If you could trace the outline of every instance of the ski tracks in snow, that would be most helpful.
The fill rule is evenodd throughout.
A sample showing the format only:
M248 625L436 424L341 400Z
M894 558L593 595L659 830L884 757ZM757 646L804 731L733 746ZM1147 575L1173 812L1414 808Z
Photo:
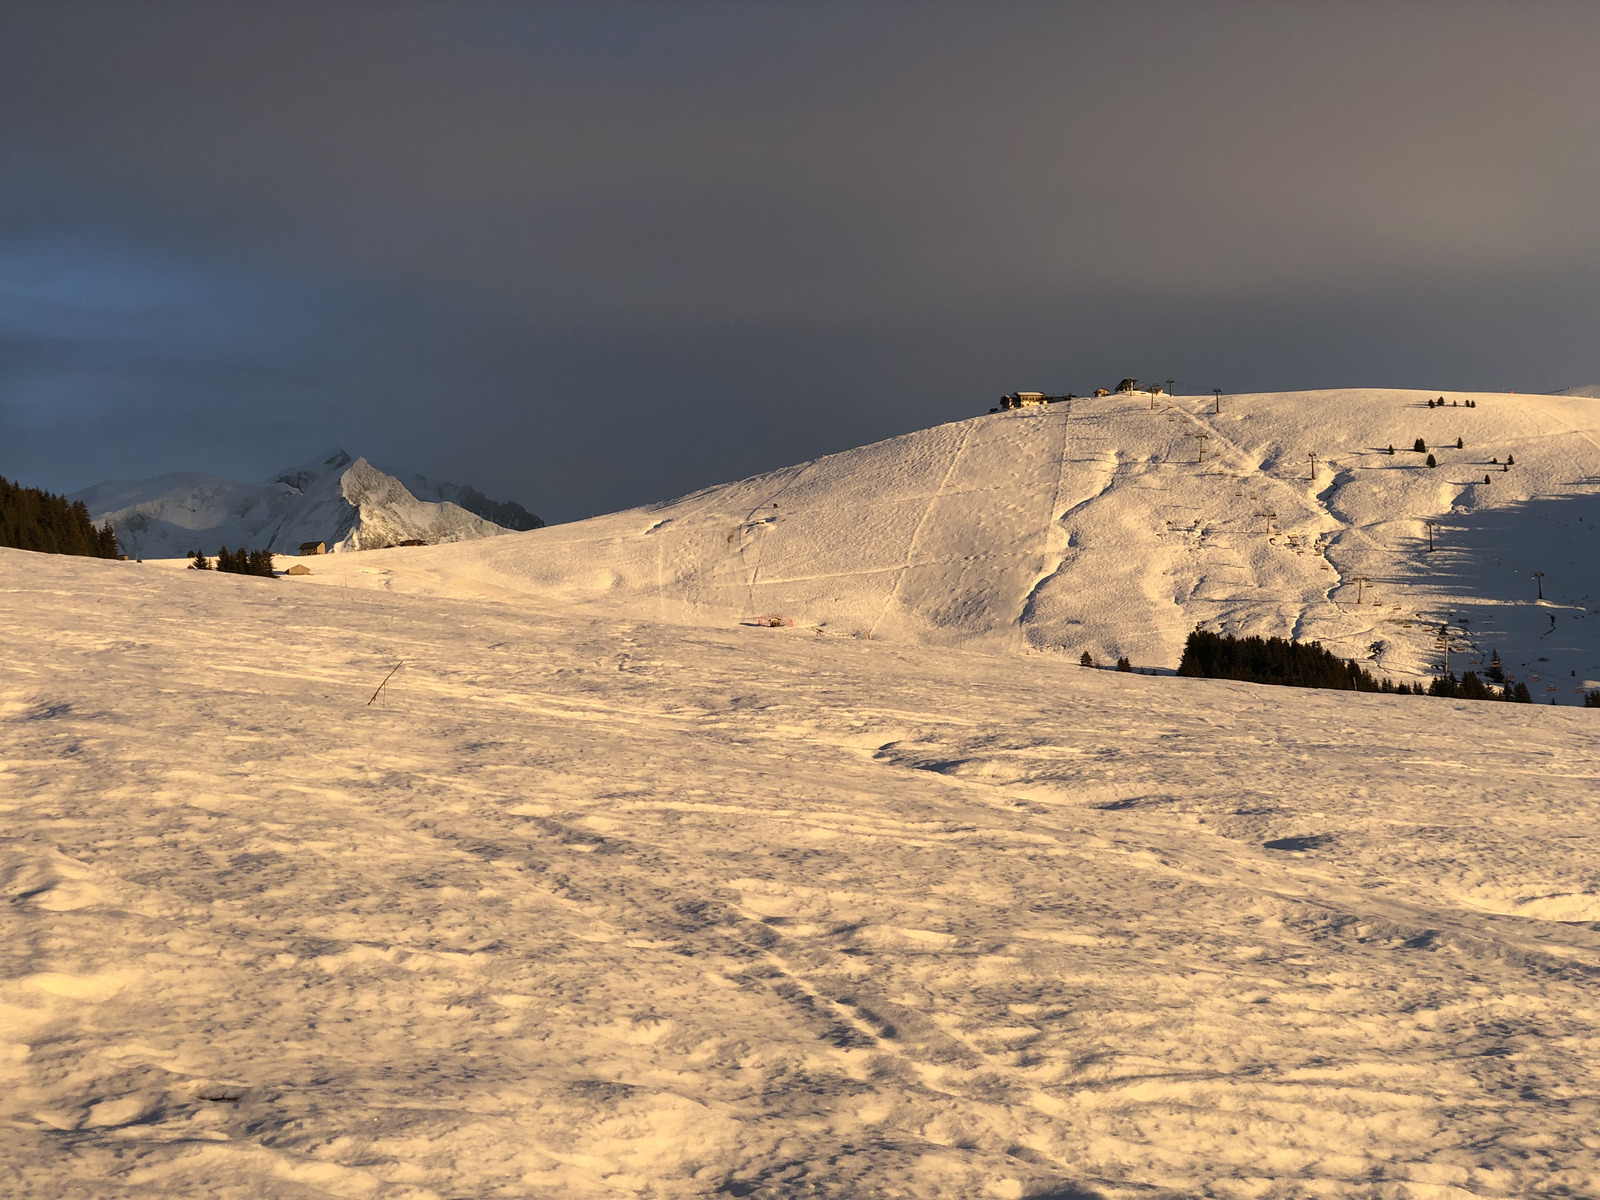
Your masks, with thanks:
M937 488L929 497L926 505L908 540L904 561L900 567L894 585L888 592L878 616L868 628L869 639L876 633L897 602L907 574L916 564L916 553L919 540L938 504L945 497L949 483L956 471L974 428L972 422L963 422L960 426L960 435L951 453L949 462Z
M1344 1196L1590 1194L1600 1187L1593 1090L1600 1017L1589 997L1600 959L1587 843L1600 771L1583 713L1087 673L1065 663L753 631L674 628L569 610L324 591L26 556L28 571L0 599L11 671L0 699L4 889L4 1191L20 1196L160 1194L676 1196ZM403 656L389 709L362 707L376 677ZM1441 728L1474 752L1447 754Z

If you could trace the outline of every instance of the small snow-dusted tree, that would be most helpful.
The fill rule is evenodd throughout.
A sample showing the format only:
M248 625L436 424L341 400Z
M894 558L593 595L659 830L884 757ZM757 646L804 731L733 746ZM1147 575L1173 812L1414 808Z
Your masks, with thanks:
M1464 449L1464 442L1463 438L1459 437L1456 444L1456 449Z
M1434 468L1438 465L1434 455L1430 453L1427 455L1426 462L1426 466L1430 468Z
M1414 452L1424 453L1428 450L1424 439L1419 437L1415 440L1413 448Z
M196 551L191 554L193 560L190 564L190 569L207 570L211 569L211 564L202 552Z
M1435 406L1434 400L1431 397L1427 402L1427 408L1433 409Z
M1395 448L1392 443L1388 447L1387 453L1392 456L1396 453Z
M1508 454L1506 462L1506 466L1514 465L1514 455Z
M1130 660L1125 656L1118 658L1116 668L1117 672L1131 673L1133 670Z
M1079 662L1081 666L1093 668L1096 664L1095 661L1089 651L1086 650L1082 652Z

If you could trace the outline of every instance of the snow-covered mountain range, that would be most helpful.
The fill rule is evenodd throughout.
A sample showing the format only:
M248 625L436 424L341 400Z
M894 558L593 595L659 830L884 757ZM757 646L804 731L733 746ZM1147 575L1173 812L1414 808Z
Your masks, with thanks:
M338 449L313 461L281 472L262 483L241 483L202 473L176 473L145 480L96 484L71 496L86 503L96 522L111 521L125 550L140 557L179 557L197 549L213 554L219 546L260 548L291 554L304 542L321 541L332 551L380 548L418 540L434 545L500 535L508 529L462 505L463 500L525 528L539 520L515 504L496 504L469 487L412 476L413 488L436 499L421 499L397 479Z
M841 635L1131 659L1136 666L1172 668L1195 625L1231 632L1313 639L1396 677L1427 677L1443 669L1483 668L1494 651L1542 697L1575 703L1575 690L1600 675L1600 401L1573 396L1352 389L1214 397L1129 394L974 417L699 492L681 499L477 545L369 564L390 587L542 595L616 604L647 618L715 624L776 614Z

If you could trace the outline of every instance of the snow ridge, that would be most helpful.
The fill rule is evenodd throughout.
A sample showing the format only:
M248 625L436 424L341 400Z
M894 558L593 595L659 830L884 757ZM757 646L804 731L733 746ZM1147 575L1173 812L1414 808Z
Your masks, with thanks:
M1172 669L1196 624L1235 634L1311 638L1396 678L1424 678L1445 668L1439 629L1450 627L1452 671L1483 667L1496 649L1514 672L1567 704L1600 670L1593 612L1600 586L1600 403L1581 397L1351 389L1213 397L1122 395L984 416L935 427L654 505L408 561L390 586L580 599L689 623L723 625L777 612L833 635L1130 660L1138 667ZM1436 468L1410 448L1420 436L1435 456Z

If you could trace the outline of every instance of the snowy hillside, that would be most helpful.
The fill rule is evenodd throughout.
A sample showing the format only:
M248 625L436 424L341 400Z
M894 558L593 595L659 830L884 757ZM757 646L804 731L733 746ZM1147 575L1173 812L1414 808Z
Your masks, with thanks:
M699 1200L1347 1198L1351 1200L1599 1195L1600 883L1592 847L1600 803L1600 712L1362 695L1085 671L1064 660L817 637L801 629L672 626L562 605L480 602L315 586L333 570L364 577L365 554L314 565L312 577L274 581L0 549L0 1193L10 1198ZM440 559L490 546L415 551Z
M436 545L498 535L507 531L447 501L419 501L399 481L338 449L311 463L281 472L265 484L242 484L203 474L175 474L142 481L100 484L71 496L86 503L97 524L110 519L124 548L136 557L179 558L196 549L214 554L221 545L294 553L303 542L325 541L330 551L380 548L415 539Z
M1191 628L1314 639L1399 678L1427 677L1445 667L1441 631L1448 625L1451 670L1482 668L1495 650L1539 698L1577 704L1581 688L1600 684L1600 401L1572 397L1447 393L1444 407L1427 407L1437 393L1366 389L1222 397L1178 398L1133 394L975 417L697 493L680 500L472 546L370 563L362 579L394 588L606 601L637 616L722 625L771 613L846 636L1132 659L1137 667L1173 668ZM1411 449L1421 437L1439 465Z

